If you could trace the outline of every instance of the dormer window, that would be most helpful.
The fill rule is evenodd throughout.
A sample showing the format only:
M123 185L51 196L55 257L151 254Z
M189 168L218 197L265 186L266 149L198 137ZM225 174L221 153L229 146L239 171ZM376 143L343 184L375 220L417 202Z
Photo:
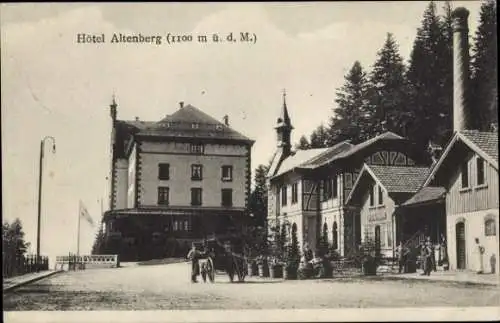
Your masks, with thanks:
M203 154L204 150L204 148L202 144L191 144L190 147L190 152L194 154Z
M192 129L198 129L199 128L199 124L197 123L192 123Z
M223 129L222 125L216 125L216 130L222 130Z

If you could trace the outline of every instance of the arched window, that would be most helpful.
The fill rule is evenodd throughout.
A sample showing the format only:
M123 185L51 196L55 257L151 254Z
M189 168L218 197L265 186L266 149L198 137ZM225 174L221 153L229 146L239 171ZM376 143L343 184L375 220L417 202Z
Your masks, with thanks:
M496 234L496 226L495 219L490 216L487 216L485 219L484 226L485 232L485 236L495 236Z
M337 228L337 224L336 220L333 224L332 229L332 248L335 250L339 249L338 248L338 233Z
M377 246L380 246L381 240L381 230L380 225L376 225L375 228L375 242Z
M322 236L324 240L325 243L328 244L328 226L326 222L323 225L323 229Z

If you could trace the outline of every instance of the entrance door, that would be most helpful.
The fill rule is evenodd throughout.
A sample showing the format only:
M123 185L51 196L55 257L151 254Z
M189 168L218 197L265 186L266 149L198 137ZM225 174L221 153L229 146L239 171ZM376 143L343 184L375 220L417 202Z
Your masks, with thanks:
M466 250L465 229L465 224L464 222L460 222L456 224L456 243L457 265L457 269L465 269L466 267Z

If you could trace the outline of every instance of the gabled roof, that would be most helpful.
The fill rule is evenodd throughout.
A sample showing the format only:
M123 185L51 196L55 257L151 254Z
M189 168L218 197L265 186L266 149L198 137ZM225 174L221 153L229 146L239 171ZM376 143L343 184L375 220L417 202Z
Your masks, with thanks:
M466 145L473 151L491 164L494 168L498 170L498 133L494 132L485 132L474 130L463 130L455 133L446 147L446 148L429 175L424 185L427 186L431 182L450 152L456 144L458 142L462 142Z
M389 131L367 140L356 145L349 144L349 149L344 149L340 152L329 154L325 154L323 159L319 160L312 165L308 165L309 168L314 168L322 166L332 162L336 160L347 158L357 153L381 140L406 140L406 139L392 132ZM345 146L347 148L346 142L342 142Z
M387 132L370 139L356 145L349 143L349 141L343 141L329 148L323 148L302 150L298 150L295 154L285 159L280 166L277 164L278 169L272 173L270 171L270 177L275 173L277 174L273 176L279 176L295 168L304 169L314 169L328 164L334 161L349 157L381 140L406 140L406 139L391 132Z
M430 171L429 167L405 166L390 166L370 165L364 164L362 169L346 201L347 204L353 196L360 185L363 176L370 176L389 193L416 193L422 186Z
M301 165L306 164L312 159L316 158L329 149L330 148L318 148L316 149L302 149L292 152L290 156L283 160L275 176L281 175L296 168L301 167Z
M325 164L325 162L329 161L333 159L337 156L348 151L354 147L354 146L347 141L343 141L329 148L325 151L319 155L313 158L306 163L300 166L306 168L316 168Z
M498 133L494 132L484 132L469 130L459 132L463 135L463 136L469 140L476 146L486 154L494 159L498 164Z
M171 115L167 116L158 122L144 121L134 120L136 121L118 121L126 126L126 132L135 134L140 136L157 137L174 137L189 138L212 139L218 139L242 141L252 144L254 141L234 130L228 126L212 117L200 110L190 105L186 105Z
M401 205L404 206L411 206L431 202L439 200L444 198L446 193L445 188L441 187L436 187L428 186L421 189L413 196L408 200Z

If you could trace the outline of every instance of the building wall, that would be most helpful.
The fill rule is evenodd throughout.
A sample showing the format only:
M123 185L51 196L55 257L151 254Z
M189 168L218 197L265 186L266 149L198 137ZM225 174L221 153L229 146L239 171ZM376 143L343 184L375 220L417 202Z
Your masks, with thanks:
M341 174L334 174L337 178L337 196L326 199L328 200L323 200L320 204L321 210L320 214L322 219L321 230L320 234L324 233L323 232L323 226L326 222L327 227L328 239L329 244L333 244L333 228L335 223L337 227L337 246L340 253L343 254L343 240L344 242L343 233L344 233L343 226L343 203L344 199L343 180L342 172ZM321 191L321 196L323 194Z
M120 209L127 208L127 199L128 177L128 161L125 159L117 159L115 162L115 173L116 171L115 180L115 208Z
M499 207L498 171L485 161L485 185L477 186L477 170L476 163L478 155L474 154L469 154L467 161L469 172L469 188L462 188L461 176L462 176L460 167L457 167L457 171L451 177L449 192L446 199L447 203L447 213L451 214L455 214L471 212Z
M367 233L373 237L375 236L375 226L380 226L381 251L384 256L391 257L393 256L393 248L395 248L395 227L393 223L392 215L395 208L395 204L388 194L386 190L382 188L383 194L383 202L380 206L378 203L378 186L374 182L375 188L375 195L374 193L375 202L375 206L370 206L369 190L367 190L362 199L362 206L360 211L361 215L360 219L361 221L361 239L363 243L365 240L365 233Z
M204 144L204 154L190 154L190 144L184 143L165 143L143 142L139 154L141 162L140 192L139 205L157 205L158 193L158 186L164 186L169 187L169 202L171 206L191 206L191 188L202 188L202 206L209 207L221 207L221 188L233 189L233 207L246 208L247 190L247 173L250 166L247 156L249 148L242 145L226 145ZM170 180L158 180L158 167L159 163L168 163L170 167ZM202 181L191 180L191 164L202 164ZM222 181L222 165L229 165L233 167L232 181L228 182Z
M136 157L137 149L134 143L134 146L129 157L128 166L128 177L127 200L127 208L131 208L135 207L136 185Z
M447 219L447 230L448 244L447 242L450 270L457 270L457 249L456 226L458 222L464 222L465 228L466 270L477 270L479 263L479 259L475 242L475 238L478 238L480 242L485 248L485 252L483 256L483 268L487 274L491 271L490 259L494 253L496 260L496 271L499 275L499 211L497 207L496 209L485 210L456 214L448 214ZM495 221L496 232L495 236L485 236L485 220L492 219Z

